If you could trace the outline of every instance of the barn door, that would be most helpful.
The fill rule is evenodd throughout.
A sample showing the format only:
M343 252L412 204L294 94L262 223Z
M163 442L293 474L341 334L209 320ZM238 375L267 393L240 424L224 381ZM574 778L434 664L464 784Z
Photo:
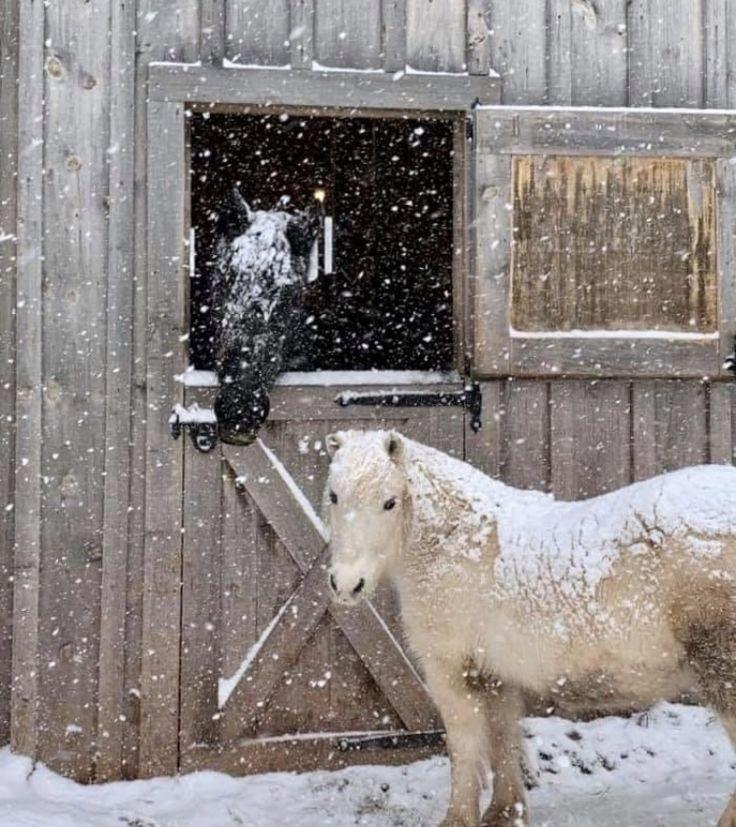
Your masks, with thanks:
M239 773L314 766L338 766L344 763L417 757L440 745L439 722L421 678L404 646L395 594L385 585L371 603L349 611L330 604L325 572L325 536L318 512L329 459L324 448L326 434L338 429L390 427L454 455L462 457L466 413L463 407L340 406L340 392L357 388L277 387L272 396L272 413L259 441L247 448L219 445L212 454L201 454L188 439L185 452L180 741L181 769L210 768ZM402 387L401 394L427 393L427 387ZM387 389L362 387L360 393L378 395ZM431 389L451 393L463 389L445 385ZM203 397L200 389L188 401Z

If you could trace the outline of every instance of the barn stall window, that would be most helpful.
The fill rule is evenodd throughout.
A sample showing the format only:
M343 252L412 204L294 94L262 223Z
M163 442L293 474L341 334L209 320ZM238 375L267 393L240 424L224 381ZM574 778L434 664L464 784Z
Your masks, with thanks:
M320 117L283 111L249 114L194 112L190 119L191 212L196 264L191 285L191 362L197 369L212 370L215 337L211 272L216 265L216 230L219 204L235 184L253 210L269 210L281 202L304 210L318 197L323 217L319 254L321 272L308 292L306 350L293 355L287 367L293 371L406 370L447 372L456 367L453 301L453 170L457 130L452 117L392 118Z
M734 222L736 119L730 114L687 111L485 108L478 113L479 279L476 294L476 364L482 372L516 374L717 376L734 345Z

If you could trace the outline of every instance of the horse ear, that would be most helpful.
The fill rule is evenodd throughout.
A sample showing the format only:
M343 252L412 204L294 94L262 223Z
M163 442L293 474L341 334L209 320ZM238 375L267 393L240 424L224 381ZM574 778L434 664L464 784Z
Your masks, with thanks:
M238 187L236 185L233 189L233 201L245 221L249 224L251 223L253 217L253 213L252 209L248 203L243 197Z
M391 431L386 434L384 444L387 452L390 458L396 461L400 460L403 455L405 446L403 439L399 433L395 431Z
M325 443L329 456L333 458L335 454L344 443L343 435L339 432L329 434L326 438Z

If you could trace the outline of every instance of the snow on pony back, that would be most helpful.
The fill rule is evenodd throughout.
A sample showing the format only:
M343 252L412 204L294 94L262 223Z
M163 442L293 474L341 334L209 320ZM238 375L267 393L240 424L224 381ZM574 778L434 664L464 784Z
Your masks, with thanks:
M661 545L666 537L677 540L694 556L716 556L722 551L722 538L736 536L736 467L716 465L690 467L658 476L591 499L574 502L557 501L549 494L517 489L492 479L467 463L404 437L406 471L414 507L415 530L426 536L432 530L438 547L450 557L458 555L478 562L483 546L497 529L499 551L494 565L495 587L507 595L531 589L538 593L550 585L576 597L591 593L623 555L637 556ZM355 443L353 451L337 456L367 483L388 470L389 461L383 448L386 432L374 432Z

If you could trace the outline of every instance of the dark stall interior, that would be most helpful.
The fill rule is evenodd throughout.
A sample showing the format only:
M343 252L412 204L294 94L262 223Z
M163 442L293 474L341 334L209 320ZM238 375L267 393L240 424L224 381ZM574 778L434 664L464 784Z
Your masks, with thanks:
M308 117L282 114L250 115L196 113L191 116L191 216L195 234L196 268L191 284L191 364L200 369L212 369L210 277L217 209L235 184L253 209L273 209L284 195L295 209L305 208L322 189L324 214L333 219L333 273L322 274L309 292L308 312L310 332L308 351L297 356L291 370L450 370L453 365L453 318L452 295L453 249L453 124L447 120Z

